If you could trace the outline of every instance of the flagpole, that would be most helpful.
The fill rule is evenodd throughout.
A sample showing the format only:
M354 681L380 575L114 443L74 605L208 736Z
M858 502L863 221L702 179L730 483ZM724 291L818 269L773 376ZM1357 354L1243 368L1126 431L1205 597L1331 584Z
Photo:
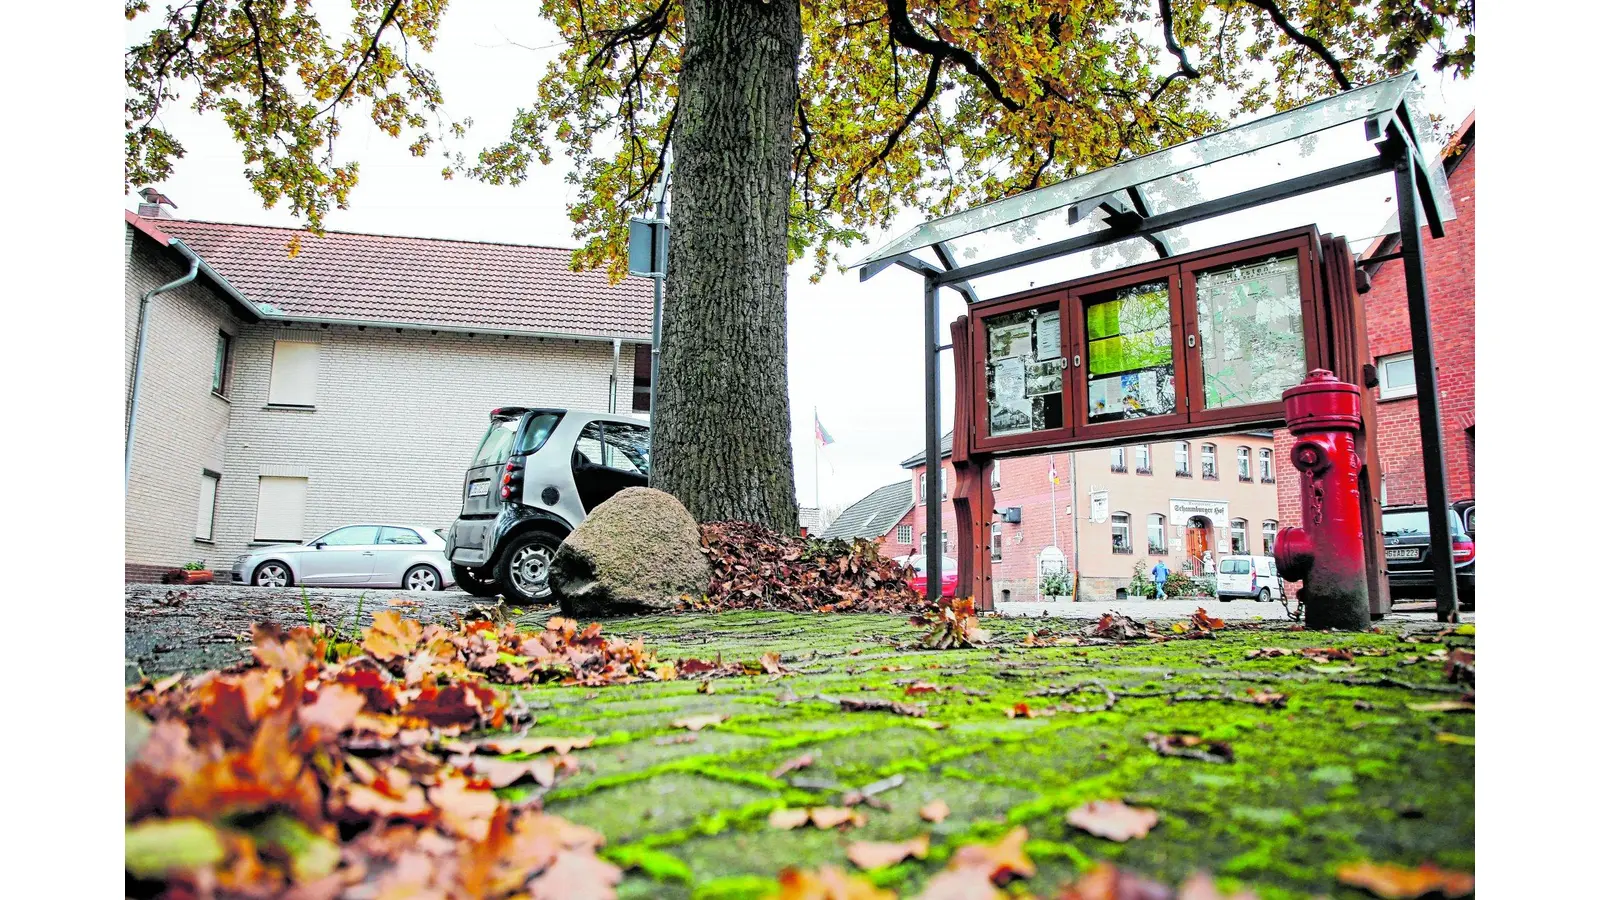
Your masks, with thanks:
M1052 455L1050 460L1051 484L1052 537L1052 546L1059 548L1059 543L1057 525L1057 507L1055 491L1058 478Z

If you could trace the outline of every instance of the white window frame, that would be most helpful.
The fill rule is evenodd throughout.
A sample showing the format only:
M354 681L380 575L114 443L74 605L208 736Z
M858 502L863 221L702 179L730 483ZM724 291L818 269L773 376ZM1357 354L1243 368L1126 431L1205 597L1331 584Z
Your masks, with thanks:
M927 532L923 531L920 536L918 546L918 552L922 555L927 556Z
M1118 555L1131 555L1134 549L1131 540L1131 515L1123 510L1111 514L1110 518L1112 542L1112 553ZM1127 548L1125 551L1118 551L1116 539L1119 529L1124 533L1124 542Z
M195 535L195 540L211 543L214 539L216 499L220 481L220 473L204 469L201 476Z
M941 500L948 499L948 470L941 466L940 473Z
M302 476L273 476L261 475L258 480L258 496L254 540L258 542L279 542L288 541L299 542L304 539L304 522L309 486L309 478ZM282 511L268 509L269 493L274 502L288 500L298 504L298 515L294 514L293 505ZM298 498L293 497L296 482L298 486ZM268 532L281 531L287 533L275 534Z
M1229 521L1230 552L1236 555L1248 555L1249 551L1248 534L1248 525L1247 520L1240 518L1234 518ZM1233 539L1238 536L1237 542Z
M908 546L912 543L914 529L910 524L896 526L896 542Z
M1003 537L1000 522L991 523L990 544L991 561L1000 561L1002 558L1002 553Z
M1379 381L1379 400L1385 400L1416 396L1414 354L1410 351L1379 357L1375 360ZM1388 366L1401 362L1411 363L1412 373L1412 383L1409 385L1389 386Z
M1201 446L1201 464L1200 469L1202 478L1216 480L1218 476L1216 454L1216 444L1204 443ZM1207 457L1209 457L1209 474L1207 470Z
M274 342L273 361L269 384L268 405L277 406L310 408L315 406L319 364L320 346L317 342L278 340Z
M919 485L918 489L919 493L919 505L926 505L927 499L927 474L925 469L919 476Z
M1239 446L1236 451L1236 463L1242 463L1238 468L1238 481L1243 482L1253 482L1254 455L1249 446Z
M1149 474L1153 473L1153 464L1151 448L1149 444L1137 444L1134 449L1135 469L1136 473ZM1138 461L1143 457L1143 465Z
M1166 517L1159 513L1152 513L1147 515L1147 550L1150 555L1167 555L1169 546ZM1150 537L1154 534L1159 534L1159 544L1153 548L1149 544Z
M995 460L991 462L991 479L990 477L991 488L997 489L1001 486L1000 467L1000 460Z
M950 552L950 543L951 537L949 529L941 528L941 547L942 553L947 554Z
M1275 483L1274 453L1271 448L1259 448L1258 457L1260 464L1260 482L1265 483Z
M1174 444L1174 452L1175 474L1182 476L1191 476L1190 447L1188 441L1179 441Z
M230 373L233 354L233 336L219 329L213 369L212 393L220 397L226 398L230 390Z
M1111 471L1116 472L1127 472L1127 462L1126 451L1124 447L1119 446L1111 448L1110 467Z
M1264 554L1269 556L1273 555L1273 551L1275 546L1278 524L1277 520L1262 520L1261 526Z

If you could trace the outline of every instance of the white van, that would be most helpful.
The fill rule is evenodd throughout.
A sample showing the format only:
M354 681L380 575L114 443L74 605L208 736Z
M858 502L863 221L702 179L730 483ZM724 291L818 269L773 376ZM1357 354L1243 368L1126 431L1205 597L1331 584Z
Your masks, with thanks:
M1218 565L1218 598L1225 601L1238 597L1250 597L1263 602L1283 599L1283 587L1273 558L1269 556L1223 556Z

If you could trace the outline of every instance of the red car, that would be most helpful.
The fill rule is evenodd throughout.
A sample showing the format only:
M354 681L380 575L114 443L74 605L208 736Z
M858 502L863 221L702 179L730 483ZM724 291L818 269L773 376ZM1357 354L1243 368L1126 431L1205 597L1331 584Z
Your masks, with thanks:
M916 573L910 583L914 590L927 595L927 563L925 555L918 554L907 557L899 557L894 560L900 564L912 566ZM942 596L954 598L957 578L955 559L947 556L942 556L941 574Z

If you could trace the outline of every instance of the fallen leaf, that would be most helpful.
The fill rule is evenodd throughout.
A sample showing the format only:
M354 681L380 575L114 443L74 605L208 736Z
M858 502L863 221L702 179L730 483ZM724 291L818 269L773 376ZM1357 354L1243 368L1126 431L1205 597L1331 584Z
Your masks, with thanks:
M894 892L878 888L861 876L848 875L836 867L825 867L818 872L813 872L786 868L780 872L778 879L779 890L775 900L895 900Z
M1472 701L1458 700L1446 700L1441 701L1422 703L1407 703L1408 708L1414 711L1431 712L1475 712L1475 705Z
M1099 863L1062 890L1055 900L1172 900L1174 894L1166 885L1143 878L1133 873L1122 870L1108 863Z
M860 811L848 808L828 807L816 807L809 810L810 821L817 829L828 830L838 826L848 824L855 827L860 827L866 823L866 817Z
M422 633L422 626L416 621L403 618L399 612L383 610L373 614L373 623L366 631L361 647L376 659L387 661L406 656L416 649Z
M780 654L775 652L771 652L762 655L760 658L760 665L762 670L769 674L778 674L787 673L789 670L780 663Z
M710 681L702 681L697 689L697 693L710 694L715 694L715 685Z
M474 746L476 750L497 755L506 755L522 753L534 755L548 751L552 751L558 754L568 754L571 750L590 747L595 739L594 734L572 737L491 738L479 741Z
M1474 879L1472 874L1441 869L1427 862L1414 869L1391 864L1377 864L1367 861L1339 867L1338 874L1339 882L1364 889L1386 900L1405 900L1422 897L1431 893L1438 893L1448 898L1457 898L1466 896L1474 891Z
M365 704L365 698L360 691L341 683L323 686L318 692L316 701L298 709L298 716L302 725L308 728L316 728L325 737L336 736L350 727Z
M1068 812L1067 823L1096 836L1123 843L1132 838L1142 838L1156 825L1160 817L1156 810L1142 807L1130 807L1118 800L1090 801Z
M1190 619L1190 624L1197 629L1210 631L1219 630L1225 628L1225 620L1220 618L1208 615L1203 607L1197 609Z
M951 813L948 805L941 799L936 799L921 807L919 814L924 820L934 823L942 822Z
M1288 696L1282 692L1260 691L1253 688L1246 688L1246 697L1250 702L1264 706L1281 707L1285 705Z
M792 771L808 767L814 763L814 757L810 754L805 754L786 761L770 773L770 777L776 779Z
M917 896L917 900L1003 900L1008 896L996 888L983 868L960 868L943 871L928 881L922 893Z
M1190 758L1209 762L1226 763L1233 763L1234 756L1231 746L1224 741L1207 741L1194 734L1186 733L1177 733L1166 735L1147 733L1144 738L1148 746L1164 756Z
M566 850L557 854L554 862L529 884L532 900L613 900L616 896L615 887L622 879L622 870L589 852Z
M805 825L810 818L809 809L803 808L782 808L773 810L769 815L768 820L769 826L785 830L790 830Z
M1036 869L1023 850L1028 834L1026 828L1020 826L1011 830L999 841L993 844L967 844L958 848L952 856L948 867L954 869L974 869L984 873L990 881L1000 886L1015 878L1027 878L1035 874Z
M936 692L940 690L940 686L926 681L917 681L905 687L905 692L908 696L912 696L925 693Z
M457 776L442 781L427 791L427 799L438 809L441 823L458 835L480 841L484 840L488 835L490 820L494 814L499 802L495 794L485 787L474 787L465 777Z
M1287 648L1277 647L1268 647L1264 648L1257 648L1246 652L1246 659L1263 658L1271 658L1295 655L1295 651Z
M926 715L926 706L916 705L893 701L881 698L842 698L838 701L842 710L849 711L888 711L896 714L915 717L921 717Z
M1176 900L1258 900L1257 895L1247 890L1227 894L1223 894L1216 886L1208 874L1202 872L1191 875L1179 888Z
M718 724L726 720L728 716L724 714L706 714L681 718L670 723L672 727L682 728L696 732L704 728Z
M853 842L847 850L847 858L862 869L874 869L896 864L910 857L921 859L926 858L930 841L928 835L922 835L903 842L879 842L861 841Z
M1051 709L1037 710L1032 709L1026 702L1019 702L1007 711L1008 718L1026 718L1047 717L1055 715L1055 710Z
M1354 656L1353 652L1349 649L1329 647L1307 648L1301 650L1302 655L1315 661L1323 663L1340 660L1351 660Z

